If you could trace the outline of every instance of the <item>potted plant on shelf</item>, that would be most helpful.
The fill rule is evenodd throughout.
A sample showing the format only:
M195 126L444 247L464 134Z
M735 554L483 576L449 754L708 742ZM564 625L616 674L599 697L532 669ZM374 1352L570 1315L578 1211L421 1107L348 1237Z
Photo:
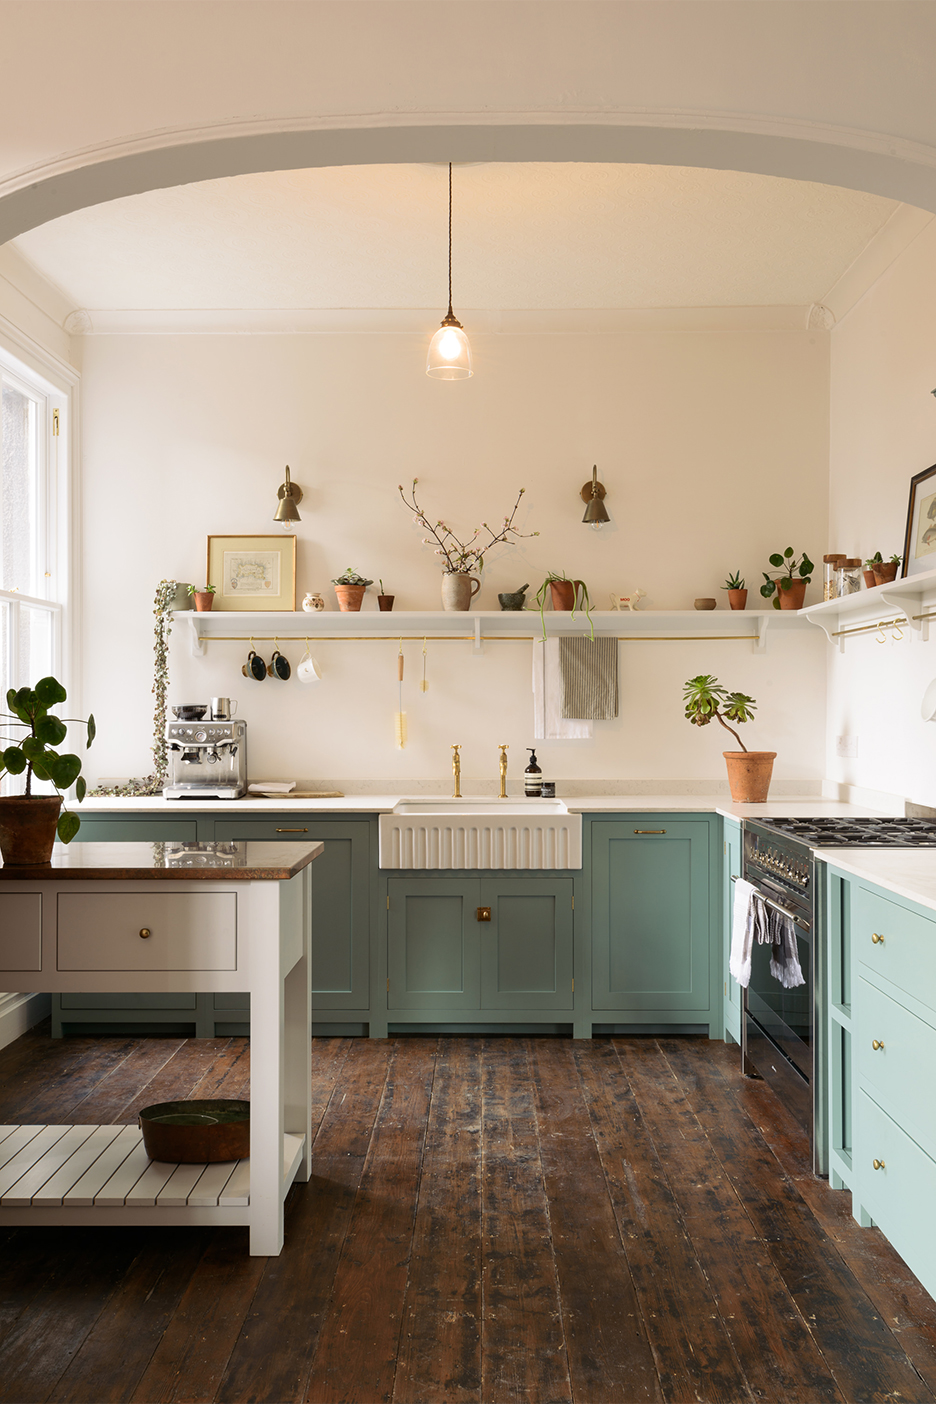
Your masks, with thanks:
M804 552L798 560L792 547L783 552L773 554L769 557L770 565L783 572L777 580L772 579L770 574L763 572L765 584L760 587L760 593L766 600L774 596L772 607L797 610L803 607L806 588L810 582L814 565Z
M546 637L545 620L544 616L546 599L550 599L554 611L570 612L573 619L577 606L583 608L589 623L592 640L594 636L594 628L590 612L590 601L588 589L582 580L574 580L562 574L550 571L538 589L536 597L540 610L544 641Z
M366 588L374 582L362 576L349 567L342 575L332 581L338 601L339 609L346 612L360 612Z
M82 763L77 755L55 751L67 734L66 722L50 713L50 708L66 701L66 690L53 676L39 680L35 688L10 689L5 696L10 712L2 714L8 726L24 726L28 732L17 741L6 735L3 740L9 742L0 753L0 776L26 774L25 793L0 798L0 852L6 865L36 865L49 863L56 834L63 843L71 842L81 825L78 816L68 811L61 812L63 803L62 791L74 784L79 802L85 797L86 783L80 774ZM55 795L32 795L32 778L51 783L59 793ZM87 749L95 737L95 719L91 715L86 722Z
M866 585L870 588L874 586L892 582L896 579L898 568L903 558L898 554L892 555L888 561L884 561L879 551L864 562L864 576Z
M187 593L193 598L196 611L206 612L211 610L216 587L210 584L199 587L192 585L187 585Z
M483 569L485 553L499 543L513 544L515 538L538 536L538 532L522 533L513 524L525 489L521 488L511 514L505 517L499 530L495 532L485 522L476 528L472 536L463 543L441 519L432 525L418 502L415 491L418 479L414 478L410 498L406 496L403 486L397 485L403 503L414 513L414 522L429 532L429 536L423 538L423 544L434 546L435 554L444 560L442 583L442 603L445 610L469 610L472 598L480 589L480 574ZM482 531L487 532L489 539L486 543L478 540Z
M733 800L740 803L760 803L766 801L776 752L749 751L728 721L741 724L751 720L756 706L754 699L740 692L729 692L719 684L713 675L700 675L687 681L684 687L685 716L693 725L704 726L716 719L734 738L742 750L723 752L727 767L730 793Z
M747 593L745 586L745 580L740 576L740 572L736 571L728 576L722 588L728 592L729 607L733 610L744 610L746 605Z
M379 612L392 612L395 596L384 592L382 579L379 579L379 593L377 598Z

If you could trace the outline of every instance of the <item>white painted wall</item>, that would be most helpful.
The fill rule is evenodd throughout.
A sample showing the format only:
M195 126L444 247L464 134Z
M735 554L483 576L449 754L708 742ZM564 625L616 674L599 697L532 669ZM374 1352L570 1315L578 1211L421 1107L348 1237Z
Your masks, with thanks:
M830 407L831 458L830 501L830 548L866 558L879 549L885 555L902 550L910 477L936 461L936 357L933 327L936 316L936 230L931 223L833 332ZM844 655L834 650L829 663L828 777L863 788L888 791L936 806L936 726L920 719L922 693L936 674L936 640L877 643L874 634L847 641ZM858 737L858 756L847 760L835 756L835 738L846 733Z
M397 336L90 336L83 347L85 607L83 700L98 718L99 737L89 759L96 775L146 774L151 766L151 595L162 576L202 583L207 533L274 532L275 493L287 462L302 489L298 590L320 589L335 608L329 580L350 564L396 593L398 609L439 608L437 562L397 497L397 484L418 477L425 510L460 527L504 517L521 485L527 490L520 522L540 536L490 554L479 605L497 609L497 591L539 582L550 567L584 578L600 605L612 589L644 588L646 608L691 608L695 596L716 595L728 571L740 567L755 591L770 552L790 544L820 557L826 542L827 336L787 331L472 338L477 375L469 382L440 383L424 375L425 338ZM187 701L232 694L249 722L251 776L377 790L447 784L451 742L461 741L468 785L494 784L498 742L509 742L514 776L531 737L530 654L527 645L493 643L481 659L456 642L430 645L428 694L419 693L420 645L407 646L406 702L410 742L402 754L393 747L397 643L321 644L316 651L326 677L317 687L245 680L239 672L247 647L216 643L205 661L189 656L177 631L172 652L172 698ZM638 789L723 787L722 737L690 729L681 716L684 678L705 670L759 699L760 717L745 735L749 745L778 751L776 790L816 789L822 777L825 638L802 630L779 637L763 658L741 643L622 644L622 718L598 725L592 743L544 743L540 753L551 774ZM583 526L578 491L597 461L614 523L598 534ZM809 702L791 709L790 685ZM303 645L285 650L295 665Z

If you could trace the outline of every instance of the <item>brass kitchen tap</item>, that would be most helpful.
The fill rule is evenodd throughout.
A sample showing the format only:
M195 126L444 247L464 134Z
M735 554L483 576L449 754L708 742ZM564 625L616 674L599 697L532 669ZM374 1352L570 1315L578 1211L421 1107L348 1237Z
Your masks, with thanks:
M453 798L461 798L460 789L460 744L453 744L451 747L453 754L452 764L454 779L454 783Z
M509 747L507 743L499 743L500 753L500 760L499 764L500 776L500 783L499 798L507 798L506 784L507 768L508 763L506 753Z

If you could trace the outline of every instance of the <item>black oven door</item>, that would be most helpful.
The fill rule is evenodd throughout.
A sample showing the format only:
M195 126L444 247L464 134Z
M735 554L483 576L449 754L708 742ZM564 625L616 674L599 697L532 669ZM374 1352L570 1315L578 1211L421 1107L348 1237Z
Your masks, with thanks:
M813 980L813 948L811 932L796 927L797 953L805 984L786 989L770 971L772 946L753 942L750 984L747 993L748 1013L772 1044L780 1051L808 1082L812 1076L814 1057L814 1034L812 1000Z

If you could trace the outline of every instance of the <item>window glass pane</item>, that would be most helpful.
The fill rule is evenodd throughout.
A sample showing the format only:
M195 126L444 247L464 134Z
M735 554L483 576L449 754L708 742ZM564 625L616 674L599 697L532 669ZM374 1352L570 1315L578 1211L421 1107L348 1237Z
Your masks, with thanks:
M37 417L35 400L8 383L4 383L2 391L2 424L0 430L2 453L0 460L0 588L36 595L38 578L37 546L38 540L37 501Z
M24 605L20 609L19 658L18 674L24 684L33 688L38 680L53 673L53 649L52 616L50 611Z

